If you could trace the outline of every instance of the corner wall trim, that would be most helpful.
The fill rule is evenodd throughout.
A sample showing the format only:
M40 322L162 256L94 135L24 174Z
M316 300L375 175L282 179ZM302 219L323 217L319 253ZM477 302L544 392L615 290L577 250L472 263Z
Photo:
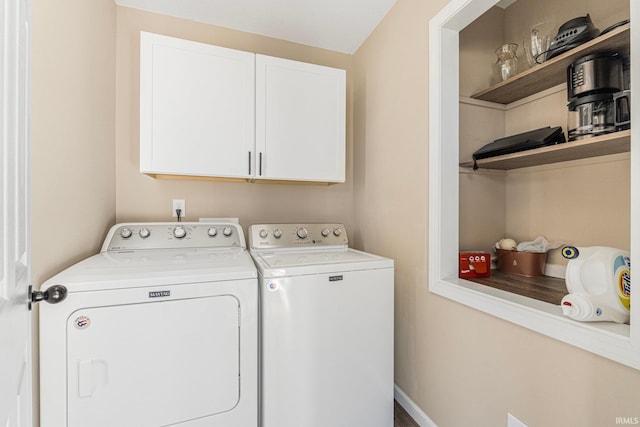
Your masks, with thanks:
M395 399L419 425L421 427L439 427L429 417L426 413L421 410L416 404L398 385L394 384L394 395Z

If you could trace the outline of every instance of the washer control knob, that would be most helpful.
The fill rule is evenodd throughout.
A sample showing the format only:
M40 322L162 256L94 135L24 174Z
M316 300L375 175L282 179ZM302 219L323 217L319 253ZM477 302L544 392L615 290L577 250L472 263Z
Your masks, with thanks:
M224 227L223 231L223 235L227 237L231 236L232 232L232 228L230 227Z
M147 228L143 228L139 230L139 236L144 239L145 239L150 236L150 230Z
M329 229L326 228L321 231L321 235L324 237L327 237L330 233Z
M263 229L259 231L259 236L264 239L265 238L268 236L268 232L265 230Z
M299 229L298 229L296 234L300 239L304 239L307 238L308 234L307 230L305 228L301 228Z
M282 235L282 231L279 229L275 229L277 230L274 230L273 234L275 238L279 239Z
M333 234L337 237L338 237L342 234L342 230L340 228L336 228L335 230L334 228Z
M125 239L127 239L131 237L132 235L132 231L128 228L123 228L120 232L121 237Z
M210 227L207 232L207 233L209 237L215 237L217 234L217 229L214 227Z
M187 233L184 227L182 226L178 226L174 228L173 233L174 237L181 239L185 237Z

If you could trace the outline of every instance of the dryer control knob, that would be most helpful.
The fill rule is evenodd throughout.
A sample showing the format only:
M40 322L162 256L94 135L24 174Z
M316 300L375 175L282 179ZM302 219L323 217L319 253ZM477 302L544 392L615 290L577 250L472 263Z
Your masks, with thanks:
M265 230L263 229L259 231L259 236L264 239L265 238L268 236L268 232Z
M321 231L321 235L324 237L327 237L330 233L329 229L326 228Z
M340 228L336 228L335 230L334 228L333 234L337 237L341 235L342 234L342 230Z
M127 239L131 237L132 235L132 231L128 228L123 228L120 232L121 237L125 239Z
M274 230L273 234L275 238L279 239L282 235L282 231L279 229L275 229L277 230Z
M149 229L145 228L141 228L139 232L139 236L144 239L150 236L150 232Z
M185 237L187 233L184 227L180 226L178 226L174 228L173 233L174 237L181 239Z
M307 238L308 234L307 230L305 228L301 228L299 229L298 229L296 234L300 239L304 239Z
M231 236L232 232L232 228L230 227L224 227L223 231L223 235L227 237Z
M213 237L215 237L217 234L217 229L214 227L210 227L207 232L208 236Z

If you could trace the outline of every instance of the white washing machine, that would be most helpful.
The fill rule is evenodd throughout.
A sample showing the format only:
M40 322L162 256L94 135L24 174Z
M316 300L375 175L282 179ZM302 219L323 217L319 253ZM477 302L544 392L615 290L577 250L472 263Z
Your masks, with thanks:
M348 248L347 232L342 224L269 224L249 227L250 250L258 268L261 311L261 427L392 427L394 399L393 378L393 332L394 264L392 260Z
M258 425L258 294L256 269L247 251L242 230L237 224L185 223L131 223L115 225L109 232L100 253L76 264L47 281L43 286L44 294L52 304L40 303L40 329L41 427L47 427L151 427L166 426L249 427Z

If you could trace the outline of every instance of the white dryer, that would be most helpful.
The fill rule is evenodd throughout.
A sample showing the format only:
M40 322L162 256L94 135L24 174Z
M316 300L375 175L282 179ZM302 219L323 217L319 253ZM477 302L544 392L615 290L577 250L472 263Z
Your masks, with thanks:
M342 224L267 224L250 226L249 231L250 250L258 268L261 312L261 427L393 427L394 391L393 387L394 271L393 260L348 248L347 232Z
M55 304L40 304L40 329L41 427L153 427L175 425L189 427L249 427L258 425L258 297L256 269L246 249L242 228L235 224L187 223L130 223L116 225L109 232L100 253L73 266L50 279L43 285L44 297Z

